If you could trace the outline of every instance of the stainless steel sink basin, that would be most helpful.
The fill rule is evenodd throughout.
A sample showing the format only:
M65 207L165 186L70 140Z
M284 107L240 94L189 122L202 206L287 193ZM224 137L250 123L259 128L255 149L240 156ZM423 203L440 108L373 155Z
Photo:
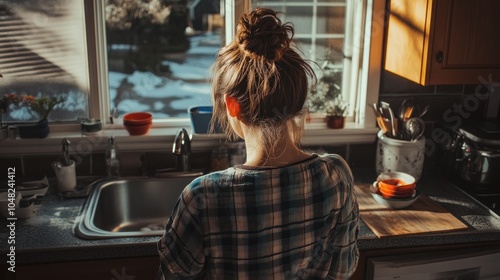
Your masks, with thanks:
M80 237L86 239L97 239L123 237L158 236L163 234L166 222L182 190L195 178L202 173L188 173L165 178L132 178L101 181L94 187L87 200L76 228L76 234Z

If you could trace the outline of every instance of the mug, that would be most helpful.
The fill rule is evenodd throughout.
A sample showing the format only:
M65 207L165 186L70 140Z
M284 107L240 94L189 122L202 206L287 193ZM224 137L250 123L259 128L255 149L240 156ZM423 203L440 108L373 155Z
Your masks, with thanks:
M66 192L70 192L75 190L77 185L76 177L75 164L74 160L70 160L70 166L63 166L61 162L57 161L53 162L52 165L57 179L57 183L58 191L63 193Z

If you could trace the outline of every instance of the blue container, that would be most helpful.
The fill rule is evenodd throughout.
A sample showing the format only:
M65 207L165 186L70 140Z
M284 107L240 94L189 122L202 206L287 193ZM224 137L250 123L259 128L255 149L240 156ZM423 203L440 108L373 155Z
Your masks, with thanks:
M200 134L207 134L209 130L211 117L212 119L213 106L193 106L188 108L188 112L190 116L193 133ZM222 133L222 130L218 124L216 126L215 133Z

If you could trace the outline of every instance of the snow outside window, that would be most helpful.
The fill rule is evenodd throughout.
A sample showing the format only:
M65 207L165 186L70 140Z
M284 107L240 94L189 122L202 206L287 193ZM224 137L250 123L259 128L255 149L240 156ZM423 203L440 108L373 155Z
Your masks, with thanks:
M211 105L209 77L209 69L223 43L223 19L220 13L220 0L186 1L134 0L106 0L105 5L105 17L108 71L109 111L117 110L118 115L136 111L147 111L152 113L155 119L188 118L187 109L191 106L200 106Z

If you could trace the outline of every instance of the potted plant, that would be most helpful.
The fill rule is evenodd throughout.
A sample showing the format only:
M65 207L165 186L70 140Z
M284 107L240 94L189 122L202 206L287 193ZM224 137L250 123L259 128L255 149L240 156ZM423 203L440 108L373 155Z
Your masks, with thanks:
M48 122L48 117L56 105L65 102L65 98L61 96L59 97L37 97L26 95L21 95L20 100L20 104L24 105L29 107L31 111L35 113L39 118L39 120L36 124L19 126L19 134L21 138L44 138L48 135L49 131Z
M326 120L327 126L330 128L339 129L337 128L342 128L345 126L345 122L348 105L348 104L341 99L341 97L339 97L334 100L326 103L326 115L327 113Z
M337 115L343 115L345 116L347 105L342 102L342 90L341 86L342 78L342 72L338 70L338 68L333 62L337 60L333 51L329 51L326 56L324 61L318 70L316 75L319 81L310 88L306 104L309 112L316 115L315 117L327 121L328 116ZM344 107L341 113L341 108L335 108L335 105Z

